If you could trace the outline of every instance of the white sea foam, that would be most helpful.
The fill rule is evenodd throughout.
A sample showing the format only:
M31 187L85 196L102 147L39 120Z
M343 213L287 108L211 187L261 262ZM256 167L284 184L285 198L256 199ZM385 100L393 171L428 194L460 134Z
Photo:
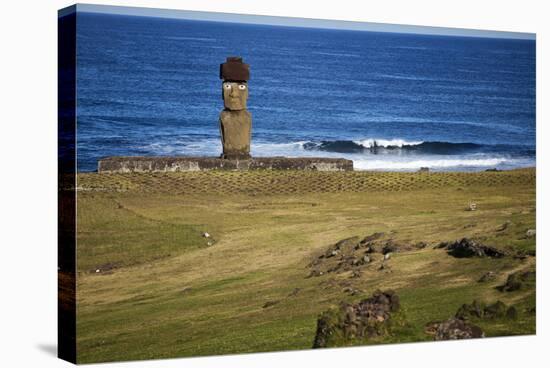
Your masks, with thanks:
M357 170L417 170L424 166L435 170L439 169L467 167L492 167L509 162L509 160L504 158L484 158L474 159L465 158L461 159L425 159L406 161L366 159L362 159L354 160L354 168Z
M307 141L295 141L297 142L283 143L251 143L251 151L252 155L263 156L301 156L306 152L303 147Z
M376 142L376 146L389 147L400 147L407 146L418 145L423 143L423 141L407 141L403 139L380 139L368 138L361 140L354 140L354 143L361 145L367 148L374 147Z
M304 149L304 145L312 142L304 140L285 143L252 142L251 153L253 157L285 156L290 157L320 157L345 158L354 161L354 170L403 171L416 171L423 167L427 167L434 171L444 171L448 170L467 171L483 170L489 168L499 168L508 169L518 167L535 166L534 158L524 157L510 157L481 154L459 155L393 155L389 154L381 155L366 153L347 153L313 150ZM137 147L145 154L166 155L213 156L219 156L222 149L221 142L217 139L205 139L197 141L188 141L176 139L170 142L156 142L146 145ZM376 140L377 145L386 147L391 146L403 147L401 146L422 144L422 141L409 141L402 139L375 139L370 138L353 142L370 148Z

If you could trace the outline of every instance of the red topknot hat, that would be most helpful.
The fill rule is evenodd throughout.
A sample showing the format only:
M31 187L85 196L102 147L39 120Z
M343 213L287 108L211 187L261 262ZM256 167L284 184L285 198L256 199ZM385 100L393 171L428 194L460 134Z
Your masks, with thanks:
M220 64L220 79L231 81L248 81L250 76L249 65L242 62L242 57L232 56L227 58L225 63Z

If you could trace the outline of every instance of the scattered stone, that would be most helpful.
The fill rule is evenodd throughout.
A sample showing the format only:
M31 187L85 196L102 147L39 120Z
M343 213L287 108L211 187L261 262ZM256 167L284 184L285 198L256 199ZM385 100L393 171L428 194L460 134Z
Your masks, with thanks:
M502 291L510 292L519 290L523 288L529 284L533 284L536 280L536 271L527 271L521 272L516 272L509 275L505 284L498 287L499 290Z
M343 292L348 294L352 296L354 296L362 292L360 291L362 290L351 288L353 287L347 287L342 290Z
M506 222L499 226L496 230L497 232L501 232L507 229L510 224L511 226L511 221L506 221Z
M529 257L526 253L522 252L518 252L512 257L515 259L521 260L522 261L528 258Z
M354 250L355 246L358 242L359 238L357 236L353 237L347 238L338 242L334 245L328 248L324 254L319 257L322 258L329 258L334 257L340 254L344 254L344 253L348 254Z
M468 318L473 316L474 317L482 318L483 316L485 305L476 300L475 300L470 304L463 304L458 310L455 315L456 318L464 319L468 319Z
M473 202L470 202L469 205L468 209L471 211L473 211L477 210L477 204Z
M317 328L315 338L313 344L313 348L319 348L344 345L358 339L358 341L385 335L390 332L392 316L400 310L400 304L399 297L391 290L386 291L377 291L369 298L363 300L356 304L342 303L339 308L329 310L321 314L317 322Z
M207 242L207 246L212 246L213 244L213 242L209 241Z
M535 237L536 235L536 229L531 229L527 230L525 235L526 235L527 238Z
M119 264L115 263L107 263L98 266L92 270L93 272L98 273L109 273L119 266Z
M429 335L435 336L436 333L438 328L441 323L442 322L429 322L425 325L424 332Z
M308 276L308 278L313 277L318 277L323 275L324 273L322 271L315 269L313 269Z
M288 294L288 297L293 297L297 295L301 290L300 288L296 288L292 290L291 293Z
M378 232L370 235L360 240L357 236L344 239L329 247L325 251L314 258L307 266L313 269L310 273L308 277L319 276L323 274L336 273L352 272L352 277L358 277L359 273L353 272L371 264L376 259L374 254L379 253L384 254L384 259L388 260L393 252L399 252L410 251L423 248L427 246L425 242L420 242L415 245L409 244L400 244L395 242L391 239L387 240L383 239L384 233Z
M451 242L443 242L439 244L436 248L443 248L447 249L448 254L457 258L467 258L476 256L479 257L483 257L500 258L505 256L505 253L493 247L480 244L472 240L467 238L460 239L462 240Z
M384 256L384 261L389 260L391 258L391 254L393 253L389 252L387 253L385 253Z
M350 274L350 278L357 278L361 277L362 274L361 273L359 270L353 270L351 276Z
M268 301L264 304L262 308L268 308L277 304L281 301L278 300L273 300L275 301Z
M413 246L418 249L422 249L426 248L428 244L425 242L422 241L417 243Z
M454 317L446 321L442 322L438 324L436 329L434 338L436 341L445 340L457 340L462 339L481 338L485 337L485 335L481 328L468 322L458 318Z
M482 317L490 319L501 318L505 317L507 314L507 306L502 301L498 301L486 307L485 307L483 311L484 313Z
M455 317L463 320L476 319L484 319L486 320L508 318L517 318L517 311L515 307L508 307L506 304L499 300L492 304L486 305L483 303L475 300L470 304L463 304L458 310L455 315Z
M482 283L484 282L493 281L496 277L497 274L495 272L491 271L490 271L486 273L477 281Z
M211 236L208 232L204 232L202 235L203 237L208 238Z
M398 251L398 247L392 242L387 242L382 249L382 254L386 255L387 254Z

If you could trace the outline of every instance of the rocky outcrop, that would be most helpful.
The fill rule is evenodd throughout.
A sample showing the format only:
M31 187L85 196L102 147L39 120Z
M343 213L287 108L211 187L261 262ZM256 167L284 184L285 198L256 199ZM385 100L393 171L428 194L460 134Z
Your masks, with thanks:
M369 265L374 262L381 261L382 263L378 265L380 269L388 269L387 263L390 259L392 253L396 253L425 248L426 244L422 242L414 244L403 244L395 242L393 239L384 239L385 233L375 233L361 239L357 236L344 239L328 247L324 252L313 259L309 266L311 269L309 276L320 276L331 273L341 273L351 271L351 278L360 277L362 268Z
M466 321L459 318L453 317L446 321L439 323L435 329L434 338L435 341L444 340L454 340L465 339L480 338L485 337L485 335L481 328Z
M536 271L520 271L508 275L506 282L502 285L497 288L501 291L510 292L519 290L531 285L535 286L534 285L536 281Z
M451 242L443 242L438 245L437 248L442 249L446 249L448 254L454 257L459 258L479 257L483 257L500 258L505 256L506 254L502 251L494 247L489 246L481 244L473 240L466 238L461 238L463 239Z
M400 303L398 295L390 289L386 291L377 291L369 298L363 300L356 304L342 303L339 308L326 311L318 318L316 334L314 339L313 348L319 348L350 345L373 338L383 336L390 333L392 320L393 316L400 310Z
M491 304L486 304L475 299L471 304L464 304L459 308L454 316L443 322L431 322L426 325L425 332L430 335L433 335L434 340L452 340L478 338L485 337L485 334L481 328L473 323L476 321L497 321L502 324L502 320L515 320L518 316L518 310L513 306L508 306L501 301L497 301Z
M485 303L475 300L470 304L463 304L458 310L455 315L455 317L463 320L478 319L487 319L491 320L493 319L508 318L517 316L517 312L516 308L512 306L508 307L506 304L499 300L494 303L487 305Z

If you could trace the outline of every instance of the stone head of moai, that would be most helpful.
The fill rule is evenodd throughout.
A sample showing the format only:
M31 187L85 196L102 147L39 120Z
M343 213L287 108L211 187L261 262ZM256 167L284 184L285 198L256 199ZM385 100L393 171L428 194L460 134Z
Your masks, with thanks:
M248 81L250 77L249 65L244 63L241 57L227 57L226 62L220 65L220 79L222 79L222 96L224 103L224 109L220 114L220 129L223 148L222 158L233 159L250 159L251 122L251 115L247 110L248 88Z
M248 64L243 63L241 57L227 57L226 62L220 65L220 77L223 81L222 86L222 96L224 103L224 107L229 110L245 110L248 97L248 81L250 76Z

